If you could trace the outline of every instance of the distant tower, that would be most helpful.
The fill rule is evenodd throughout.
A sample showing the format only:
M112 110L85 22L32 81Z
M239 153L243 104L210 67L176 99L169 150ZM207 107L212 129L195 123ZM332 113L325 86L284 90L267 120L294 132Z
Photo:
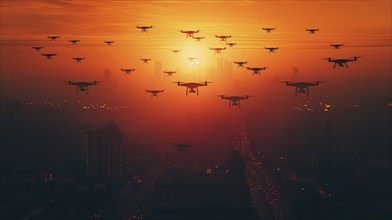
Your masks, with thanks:
M110 69L104 69L104 81L107 82L111 80L111 73Z
M216 80L216 69L212 67L207 68L204 72L204 79L206 79L214 81Z
M223 76L223 60L222 58L218 58L217 61L216 69L217 71L217 80L221 80L223 79L222 74Z
M240 87L240 81L237 77L235 80L234 78L234 87L237 91Z
M237 182L241 182L245 183L246 182L245 175L245 164L243 159L239 151L240 150L235 150L232 155L229 161L229 175L230 179L235 181Z
M154 68L154 72L155 80L159 80L161 79L162 69L162 62L160 61L156 61L155 64Z
M86 148L86 157L85 166L86 164L87 177L96 177L107 178L116 181L119 177L123 175L123 133L118 130L118 126L112 121L105 125L103 129L97 130L93 130L87 131L85 136Z
M225 59L224 64L223 73L221 74L224 74L225 79L230 86L232 86L233 82L233 62L230 62L226 60Z
M299 78L299 71L297 67L293 67L292 78L293 81L297 81Z

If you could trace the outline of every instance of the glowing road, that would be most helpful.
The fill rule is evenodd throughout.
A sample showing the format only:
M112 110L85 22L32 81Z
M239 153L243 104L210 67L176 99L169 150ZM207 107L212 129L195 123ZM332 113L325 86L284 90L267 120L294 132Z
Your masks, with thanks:
M238 131L235 131L237 134L232 144L239 150L241 154L244 159L246 166L246 174L247 182L250 187L251 191L252 203L253 208L256 210L262 219L271 219L284 220L285 218L281 206L281 200L277 188L272 180L269 176L268 171L264 167L262 161L256 159L254 155L255 150L252 146L249 140L245 131L244 125L240 124L237 124Z

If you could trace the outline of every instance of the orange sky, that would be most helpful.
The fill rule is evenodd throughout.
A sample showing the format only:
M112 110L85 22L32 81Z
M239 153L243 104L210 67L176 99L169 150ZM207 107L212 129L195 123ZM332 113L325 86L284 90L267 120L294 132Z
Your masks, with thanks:
M132 105L151 107L152 101L144 89L166 89L158 102L167 107L185 103L187 111L203 111L216 108L227 108L227 103L216 98L217 94L238 95L250 94L255 97L243 104L257 109L267 101L282 102L293 99L293 90L276 82L291 80L293 67L297 67L305 80L322 80L328 83L311 90L314 96L330 96L336 99L352 100L338 94L349 87L356 89L358 94L367 94L371 91L387 103L391 95L384 93L391 88L391 1L61 1L41 0L23 1L1 1L1 78L2 100L11 99L27 100L38 99L98 100L104 102L125 102ZM209 75L207 70L216 67L217 57L230 64L235 60L247 60L249 66L265 66L269 68L260 75L252 76L249 71L233 66L233 78L241 85L236 87L213 74ZM75 95L75 89L65 84L66 80L80 81L93 80L103 80L103 69L110 69L112 78L118 82L118 92L104 91L101 85L91 88L91 95ZM200 88L200 97L192 96L185 97L185 88L170 83L177 81L215 81L210 86ZM357 62L349 63L350 68L332 68L332 64L322 59L326 57L345 58L356 56L364 56ZM213 35L233 35L228 41L238 43L234 48L228 48L218 56L207 48L226 46ZM162 80L154 80L154 66L156 61L162 61L162 70L181 70L170 78L162 75ZM30 48L38 45L45 46L44 52L54 52L59 54L51 61L47 61ZM181 30L201 30L198 35L206 38L199 43L180 34ZM190 67L185 57L196 56L201 63ZM154 25L148 33L141 33L135 25ZM124 76L120 68L137 68L131 76ZM275 54L268 54L264 46L276 46L280 48ZM344 43L342 50L332 50L330 43ZM309 35L304 28L320 28L316 35ZM82 63L76 63L71 58L76 56L87 57ZM272 34L266 34L261 27L276 27ZM81 39L80 44L73 46L69 45L68 39ZM49 41L47 35L61 35L57 41ZM143 64L139 58L153 58L151 63ZM112 46L104 45L104 39L116 41ZM181 49L182 53L174 55L170 49ZM307 98L302 96L297 101ZM179 112L173 110L174 115Z

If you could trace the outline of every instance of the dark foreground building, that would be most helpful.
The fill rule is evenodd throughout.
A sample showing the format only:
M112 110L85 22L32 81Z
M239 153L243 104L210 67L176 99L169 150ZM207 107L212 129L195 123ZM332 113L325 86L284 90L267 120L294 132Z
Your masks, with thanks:
M245 181L243 161L237 150L233 155L229 163L229 173L225 175L180 175L177 173L157 182L155 186L155 192L151 200L151 206L146 219L195 219L199 220L206 219L258 219L257 215L251 208L249 188Z
M119 131L118 126L112 121L105 125L103 129L86 131L85 139L86 147L85 163L86 167L86 171L87 177L92 178L105 178L110 179L115 182L123 175L123 133Z

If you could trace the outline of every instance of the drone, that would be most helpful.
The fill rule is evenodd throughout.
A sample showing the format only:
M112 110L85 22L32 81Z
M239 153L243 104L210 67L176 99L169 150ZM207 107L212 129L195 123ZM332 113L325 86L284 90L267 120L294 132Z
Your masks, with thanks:
M170 51L176 54L182 50L173 49L175 50L172 50Z
M52 60L52 57L58 55L55 53L51 54L47 53L48 54L42 53L41 55L46 57L47 60Z
M52 41L58 39L56 38L60 38L60 36L56 36L52 35L53 36L48 36L48 39L49 37Z
M78 95L79 91L84 92L86 92L86 94L89 94L88 86L97 85L98 82L100 82L100 81L84 82L80 82L66 81L69 85L73 85L76 86L77 90L76 92Z
M169 76L173 76L171 75L177 72L176 71L162 71Z
M339 49L344 45L342 44L331 44L329 45L335 49L333 50Z
M194 57L188 57L185 59L188 59L192 64L193 60L197 59Z
M71 44L75 45L77 43L81 41L79 40L75 40L77 39L73 40L69 40L69 42L71 42Z
M135 71L135 69L122 69L120 70L124 72L124 74L126 74L130 75L132 71Z
M298 93L304 93L306 92L309 97L309 87L314 86L319 86L320 83L324 83L323 82L317 81L313 83L314 82L292 82L286 81L281 83L286 83L287 86L294 86L295 88L295 95L297 96Z
M221 43L222 41L226 41L227 38L231 38L233 36L229 35L215 35L216 38L220 38Z
M190 37L194 38L193 37L193 34L198 33L199 33L199 30L193 31L188 31L180 30L181 33L185 33L187 38Z
M264 70L268 67L247 67L247 69L252 71L252 75L256 74L260 75L260 71L263 70Z
M147 62L152 60L150 58L143 58L139 60L143 61L145 63L149 63Z
M151 97L155 96L156 97L158 98L158 94L163 92L166 90L144 90L147 92L151 93Z
M279 49L279 47L265 47L266 50L269 50L269 53L275 53L275 50Z
M201 40L205 38L206 37L202 37L198 36L199 37L193 37L191 38L196 39L196 41L200 42Z
M240 109L241 106L240 101L244 99L247 99L252 96L248 95L244 96L230 96L220 95L218 96L222 98L220 99L225 99L229 100L229 107L230 109L232 105L235 106L239 106Z
M86 58L84 57L76 57L72 58L72 59L79 63L80 62Z
M304 29L310 33L308 34L315 34L317 30L318 31L320 30L318 29Z
M211 48L210 46L210 50L214 50L215 52L215 54L221 54L221 51L227 49L225 47L223 48L218 48L220 47L215 48Z
M191 147L193 145L191 144L176 144L172 143L170 144L174 147L178 147L180 151L184 151L187 147Z
M237 44L235 43L227 43L227 45L230 45L228 46L232 47Z
M135 26L139 29L141 29L141 33L144 33L142 32L147 33L148 33L148 29L150 29L154 26Z
M344 66L347 68L348 68L348 64L346 63L351 62L357 61L358 58L362 58L358 56L353 56L355 57L351 57L354 59L339 59L327 58L323 58L329 61L327 62L334 62L333 68L337 67L335 66L338 65L341 67L345 67Z
M266 31L266 33L271 33L272 30L275 30L275 28L263 28L261 29Z
M40 46L36 46L31 48L35 50L38 52L45 47Z
M106 45L110 45L115 42L113 41L104 41L104 43L108 44Z
M237 64L239 68L240 67L244 67L244 64L247 64L247 61L234 61L234 64Z
M186 96L188 96L188 92L191 93L197 93L198 96L199 94L199 92L198 87L202 86L206 86L209 85L207 84L212 82L208 82L207 81L200 83L196 83L192 82L188 83L184 82L177 81L179 82L172 82L177 84L177 86L182 86L187 87L186 92Z

